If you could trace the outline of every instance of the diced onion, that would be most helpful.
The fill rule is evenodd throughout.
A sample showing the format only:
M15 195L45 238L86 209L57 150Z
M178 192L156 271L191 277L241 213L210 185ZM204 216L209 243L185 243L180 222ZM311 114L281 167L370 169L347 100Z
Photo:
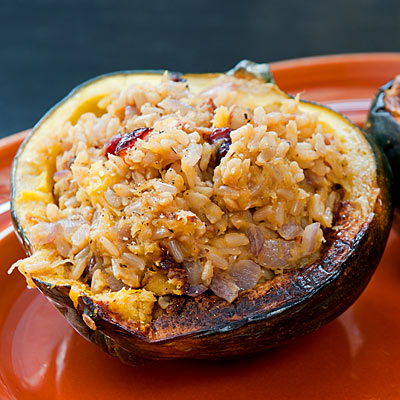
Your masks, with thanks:
M262 230L258 227L253 225L246 231L246 235L248 238L250 242L250 249L252 254L256 256L258 256L262 249L265 240L264 237Z
M218 274L219 275L214 275L210 285L211 290L219 297L231 303L238 297L239 287L237 286L232 278L226 275Z
M230 267L229 274L233 279L235 283L241 290L245 290L254 288L258 282L262 274L260 266L251 260L240 260Z

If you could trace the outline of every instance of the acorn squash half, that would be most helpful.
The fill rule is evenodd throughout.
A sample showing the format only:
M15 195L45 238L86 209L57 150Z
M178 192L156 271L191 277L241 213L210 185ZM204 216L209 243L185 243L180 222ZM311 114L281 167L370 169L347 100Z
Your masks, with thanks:
M396 78L388 82L378 89L372 101L365 127L366 131L383 151L387 157L392 169L394 182L393 189L393 201L396 207L395 212L396 229L400 228L400 215L399 211L400 201L400 75Z
M368 283L382 255L390 229L392 213L390 194L390 172L382 153L362 131L343 116L321 105L300 101L300 109L317 112L324 126L346 143L354 174L348 178L351 188L348 198L340 203L334 213L335 228L324 232L326 241L317 259L302 268L289 270L252 289L241 292L236 300L230 303L208 292L196 297L184 297L184 305L175 312L160 316L140 329L117 313L110 310L105 303L94 300L87 290L71 289L71 281L53 280L29 274L25 275L31 286L36 286L60 311L78 332L107 352L130 364L135 364L144 360L187 358L204 359L230 358L271 348L319 328L345 311L357 298ZM22 145L14 161L12 176L12 216L16 230L28 252L32 252L28 229L36 222L32 218L32 209L37 216L43 214L48 203L54 201L52 189L55 158L59 150L55 147L49 148L47 156L37 162L35 148L49 137L55 129L67 121L76 122L80 115L89 111L99 115L104 111L99 105L99 100L137 81L156 82L163 71L127 71L98 77L78 87L45 115ZM272 80L267 65L244 61L227 73L251 79ZM242 100L255 106L281 102L290 97L274 85L268 95L255 96ZM222 74L183 74L192 91L199 92ZM364 210L360 215L350 204L360 197L364 197Z

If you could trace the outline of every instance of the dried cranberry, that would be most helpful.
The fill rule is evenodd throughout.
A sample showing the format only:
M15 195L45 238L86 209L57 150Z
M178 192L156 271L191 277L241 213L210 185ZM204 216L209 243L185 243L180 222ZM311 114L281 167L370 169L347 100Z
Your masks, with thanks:
M107 154L111 154L115 155L116 148L122 137L122 134L115 134L106 144L106 156Z
M186 79L182 78L181 74L177 72L170 72L169 75L169 79L175 82L186 82Z
M216 165L219 165L222 158L228 153L231 143L232 143L230 138L228 139L223 141L219 147L217 152L216 159Z
M215 128L211 134L210 135L208 141L211 145L212 144L219 140L224 139L229 139L230 141L230 135L231 129L229 128Z
M118 134L112 137L107 144L106 150L106 154L120 155L121 153L125 154L126 150L133 147L138 139L143 139L153 130L150 128L139 128L129 133L123 134Z
M177 263L173 257L169 252L169 251L164 245L160 244L159 245L161 252L161 258L159 264L160 268L163 270L167 271L171 269L181 268L180 264Z
M217 151L215 163L215 166L219 165L222 158L226 155L228 151L230 146L232 143L230 135L231 129L229 128L215 128L209 137L209 143L212 144L218 142L220 142L220 144Z

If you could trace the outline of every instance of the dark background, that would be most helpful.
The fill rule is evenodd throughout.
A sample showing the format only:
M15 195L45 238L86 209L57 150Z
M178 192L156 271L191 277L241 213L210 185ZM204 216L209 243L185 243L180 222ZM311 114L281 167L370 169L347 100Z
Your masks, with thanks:
M91 77L107 72L126 69L166 69L190 72L224 71L241 59L248 58L257 61L270 61L325 54L357 52L400 51L400 0L302 0L263 1L259 0L226 1L210 0L169 0L134 1L112 0L0 0L0 137L31 127L47 109L69 92L71 88Z

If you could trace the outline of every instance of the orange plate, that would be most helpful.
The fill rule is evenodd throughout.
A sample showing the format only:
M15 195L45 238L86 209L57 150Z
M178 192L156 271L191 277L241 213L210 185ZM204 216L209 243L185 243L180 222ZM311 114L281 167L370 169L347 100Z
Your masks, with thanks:
M339 318L315 332L274 350L235 361L217 362L184 361L160 362L145 366L129 367L103 352L79 336L49 302L38 292L26 289L24 279L16 272L9 277L6 272L12 262L25 255L11 229L8 213L8 178L12 159L24 133L0 140L0 216L0 250L4 256L0 279L0 399L75 399L186 399L289 399L400 399L400 266L400 237L392 232L383 260L371 283L356 303ZM400 54L382 54L335 55L273 63L272 68L278 84L290 93L302 92L303 97L328 104L362 124L374 90L400 72Z

